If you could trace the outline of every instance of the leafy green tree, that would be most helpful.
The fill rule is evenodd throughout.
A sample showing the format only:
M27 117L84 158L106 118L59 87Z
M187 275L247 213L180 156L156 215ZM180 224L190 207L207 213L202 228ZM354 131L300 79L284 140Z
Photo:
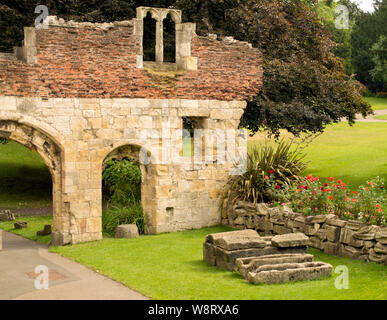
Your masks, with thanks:
M385 89L387 89L387 37L383 36L380 36L379 41L374 44L371 49L371 53L373 54L372 60L373 60L375 66L370 72L371 75L374 80L383 82L384 88Z
M387 36L387 0L375 0L374 3L375 11L372 13L361 13L357 18L351 35L352 55L352 65L353 65L357 80L367 86L369 90L376 92L382 90L384 85L381 79L373 77L370 71L375 68L374 55L372 48L379 40L382 35Z

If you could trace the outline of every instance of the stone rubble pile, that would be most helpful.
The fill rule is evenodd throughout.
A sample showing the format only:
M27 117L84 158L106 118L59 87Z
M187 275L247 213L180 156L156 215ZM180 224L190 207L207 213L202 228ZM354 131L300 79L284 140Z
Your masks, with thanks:
M280 283L284 282L316 279L330 275L332 271L332 266L322 262L313 262L313 256L306 253L308 237L301 233L288 234L265 237L260 237L256 231L252 230L241 230L208 235L203 246L203 260L214 266L231 271L237 270L241 274L243 278L254 284L263 283Z
M309 237L308 246L324 251L327 254L382 263L387 264L387 227L384 228L372 225L367 225L358 221L347 221L339 219L335 214L308 216L306 217L300 213L296 213L287 206L269 208L265 203L256 204L240 201L226 211L228 212L227 218L223 220L223 224L239 229L253 229L263 234L268 235L295 233L303 233Z

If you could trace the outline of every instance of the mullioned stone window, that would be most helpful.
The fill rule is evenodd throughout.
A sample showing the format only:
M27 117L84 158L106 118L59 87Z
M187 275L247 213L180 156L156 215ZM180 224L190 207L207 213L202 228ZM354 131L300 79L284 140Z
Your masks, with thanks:
M140 42L139 51L137 55L137 68L148 68L162 71L185 70L197 70L197 58L191 56L191 44L192 38L195 33L196 27L196 23L182 23L182 11L175 9L166 9L147 7L138 7L137 12L135 34L139 38ZM154 61L144 61L144 44L143 40L144 36L144 19L146 19L149 13L155 21L156 26L155 35L155 48ZM165 57L164 52L164 24L169 18L175 23L175 59L171 59L171 57ZM166 62L173 60L175 62Z

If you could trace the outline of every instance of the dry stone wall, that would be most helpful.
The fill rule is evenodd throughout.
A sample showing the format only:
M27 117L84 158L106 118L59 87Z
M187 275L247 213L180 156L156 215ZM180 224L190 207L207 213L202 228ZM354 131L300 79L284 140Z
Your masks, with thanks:
M311 216L306 217L302 214L293 212L293 210L286 206L269 208L265 203L257 204L242 201L229 208L227 218L222 221L225 224L238 229L254 229L266 235L273 235L301 232L309 237L309 246L323 251L328 254L381 263L387 265L387 228L370 225L366 225L357 221L349 221L341 220L334 214Z

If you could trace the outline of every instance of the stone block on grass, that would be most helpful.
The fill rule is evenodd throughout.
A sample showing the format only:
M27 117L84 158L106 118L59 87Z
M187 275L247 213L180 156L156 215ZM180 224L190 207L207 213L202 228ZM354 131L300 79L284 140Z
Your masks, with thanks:
M126 238L130 239L131 238L135 238L139 236L139 234L138 229L136 224L127 224L125 225L121 225L117 227L115 235L115 238Z

